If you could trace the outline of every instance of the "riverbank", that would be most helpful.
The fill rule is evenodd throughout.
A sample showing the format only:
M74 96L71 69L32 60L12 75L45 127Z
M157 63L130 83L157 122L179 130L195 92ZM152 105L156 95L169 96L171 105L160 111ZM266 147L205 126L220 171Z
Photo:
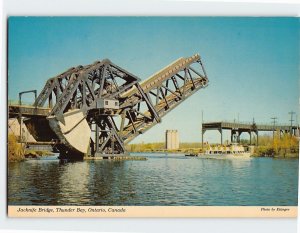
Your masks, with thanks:
M54 155L52 154L55 154L50 151L33 150L25 150L24 155L25 158L39 158L45 156Z
M252 157L264 157L277 158L286 159L295 158L299 158L299 152L297 152L291 153L293 152L286 153L282 153L276 154L272 152L267 153L263 152L257 152L253 154Z
M286 158L299 158L299 142L297 138L293 135L287 134L281 135L277 132L273 137L269 135L264 135L260 136L259 146L254 146L254 152L251 147L247 148L250 143L249 141L243 141L241 144L245 146L245 150L251 150L251 157L263 157ZM147 143L131 144L126 146L127 151L131 152L146 153L172 153L176 154L185 153L194 154L203 153L202 148L202 144L198 142L184 143L179 143L179 149L173 150L169 150L165 149L165 144L162 142L158 142L156 143ZM222 149L226 145L210 144L210 146L215 147ZM203 150L206 150L208 145L206 144Z
M138 156L111 156L105 155L107 156L98 156L94 157L88 156L84 157L83 160L112 160L119 161L126 160L130 160L139 161L137 160L144 161L148 159L146 157Z
M253 157L265 157L284 158L298 158L299 156L299 150L298 146L292 145L294 146L278 147L277 147L272 144L271 145L255 147Z
M8 137L8 161L11 162L18 162L23 161L28 158L35 158L37 159L41 157L46 156L52 155L54 154L50 151L34 150L28 150L25 148L25 144L22 144L17 142L17 138L12 134L9 134Z
M188 143L184 142L179 144L179 149L171 150L169 150L165 149L165 143L163 142L157 142L155 143L144 143L132 144L126 145L126 149L128 152L139 153L145 153L143 152L150 153L187 153L191 152L196 153L201 153L202 151L202 144L198 142L192 142Z

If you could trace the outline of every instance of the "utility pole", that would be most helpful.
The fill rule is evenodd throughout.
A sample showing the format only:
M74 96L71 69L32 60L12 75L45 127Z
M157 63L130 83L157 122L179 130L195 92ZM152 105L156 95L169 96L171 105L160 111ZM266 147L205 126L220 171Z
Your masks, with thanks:
M276 120L279 118L275 117L271 117L273 125L273 141L274 143L274 138L275 126Z
M290 118L291 126L290 131L291 137L293 133L292 126L293 128L293 123L294 119L293 121L293 115L296 113L294 111L290 111L292 112L287 113L291 115L291 120Z

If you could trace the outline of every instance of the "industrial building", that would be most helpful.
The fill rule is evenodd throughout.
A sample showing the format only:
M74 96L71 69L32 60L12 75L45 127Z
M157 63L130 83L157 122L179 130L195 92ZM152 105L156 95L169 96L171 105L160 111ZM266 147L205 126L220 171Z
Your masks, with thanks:
M166 130L166 136L165 145L167 150L174 150L179 149L179 135L177 130Z

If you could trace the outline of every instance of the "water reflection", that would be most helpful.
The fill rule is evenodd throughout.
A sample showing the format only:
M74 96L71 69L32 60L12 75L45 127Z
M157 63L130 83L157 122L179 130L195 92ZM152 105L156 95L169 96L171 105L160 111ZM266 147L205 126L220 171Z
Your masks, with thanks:
M181 155L147 154L148 161L111 161L107 160L60 163L57 159L39 160L33 160L20 163L9 163L8 180L8 200L10 205L201 205L297 205L298 167L298 160L281 160L262 158L246 160L236 159L223 160L188 158Z

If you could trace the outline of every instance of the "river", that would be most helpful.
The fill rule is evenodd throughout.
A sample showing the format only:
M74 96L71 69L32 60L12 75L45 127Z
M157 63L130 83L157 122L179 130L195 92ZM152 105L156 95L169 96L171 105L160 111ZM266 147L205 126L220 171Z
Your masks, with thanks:
M126 206L130 205L147 206L272 206L296 206L298 193L298 159L282 159L262 158L240 159L204 159L172 154L132 154L136 156L145 156L148 160L124 161L117 161L103 160L60 163L56 156L48 157L38 160L29 160L18 163L8 163L8 205L116 205Z

